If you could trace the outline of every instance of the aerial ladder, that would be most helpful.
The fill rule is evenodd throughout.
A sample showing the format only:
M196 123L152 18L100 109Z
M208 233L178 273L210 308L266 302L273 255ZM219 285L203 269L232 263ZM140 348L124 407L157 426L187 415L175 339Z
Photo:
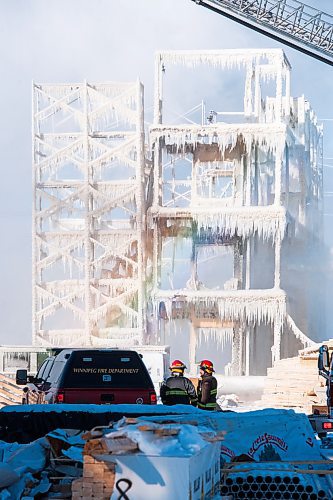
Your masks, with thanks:
M333 17L321 11L295 0L191 0L196 3L252 29L332 66L333 64Z

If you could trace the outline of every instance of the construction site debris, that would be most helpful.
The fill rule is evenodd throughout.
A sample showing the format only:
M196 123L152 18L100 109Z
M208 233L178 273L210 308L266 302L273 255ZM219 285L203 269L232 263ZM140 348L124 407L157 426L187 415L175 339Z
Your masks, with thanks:
M224 408L235 407L239 406L240 401L239 397L235 394L229 394L225 395L222 395L217 398L217 403L219 407L223 409Z
M333 498L333 461L322 457L328 456L333 444L327 440L327 449L320 448L306 416L285 410L267 410L246 413L224 412L198 412L194 414L155 415L139 417L125 417L111 425L96 427L87 432L67 429L57 429L45 437L25 445L0 442L0 500L25 497L45 499L50 498L73 498L79 500L86 498L117 499L128 491L128 497L138 500L168 500L172 498L183 498L200 499L203 489L206 498L212 499L220 493L235 500L239 498L281 498L281 494L299 495L299 498ZM282 484L289 485L284 491Z
M133 498L140 499L152 499L187 498L190 490L191 499L200 499L203 492L206 498L214 498L219 491L220 475L220 443L225 433L217 433L205 427L164 423L147 422L143 419L124 419L115 424L113 429L106 427L102 437L95 438L95 429L85 435L87 439L84 450L83 478L72 483L72 494L74 499L83 499L86 493L94 495L94 481L99 477L99 485L105 488L99 495L107 493L110 499L110 488L113 488L111 498L116 498L128 488ZM98 432L103 432L99 427ZM172 480L177 476L177 481Z

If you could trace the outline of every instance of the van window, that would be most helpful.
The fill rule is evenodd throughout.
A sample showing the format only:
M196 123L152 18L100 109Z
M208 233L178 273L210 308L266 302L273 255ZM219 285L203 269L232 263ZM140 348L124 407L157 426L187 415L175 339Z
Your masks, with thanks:
M61 360L61 361L56 359L49 374L47 381L53 384L57 383L61 374L62 374L64 368L66 364L66 360Z
M75 388L141 388L152 387L152 383L144 363L136 352L126 351L92 351L86 352L74 351L68 361L61 383L62 387Z
M37 380L43 380L45 381L49 373L54 360L54 357L50 357L50 358L45 359L38 371L36 377Z
M49 358L47 361L44 372L43 373L43 380L46 381L49 375L52 368L54 362L54 358Z

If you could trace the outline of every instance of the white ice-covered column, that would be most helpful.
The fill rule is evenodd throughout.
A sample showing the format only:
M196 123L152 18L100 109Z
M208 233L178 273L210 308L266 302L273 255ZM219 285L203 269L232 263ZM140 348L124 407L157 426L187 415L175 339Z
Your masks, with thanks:
M154 124L156 125L162 123L162 100L163 92L162 85L163 65L161 57L161 54L155 54L155 65L154 88Z
M259 169L258 150L258 146L256 143L254 146L254 155L253 176L253 203L254 205L258 205L259 195Z
M288 210L289 204L289 197L290 183L290 179L289 160L289 148L286 144L285 153L285 166L284 164L285 170L285 196L284 205L286 208L286 210Z
M197 189L197 175L198 167L197 163L193 159L192 161L192 168L191 187L191 205L193 206L197 206L198 202Z
M275 238L274 248L275 252L275 260L274 281L274 288L278 288L278 290L281 286L281 235L280 231L277 231Z
M275 160L275 189L274 206L281 206L282 202L282 178L283 162L284 148L285 146L284 139L280 136L278 140L278 144L276 149Z
M235 196L237 205L242 206L245 204L245 174L244 176L246 161L246 156L242 154L240 161L238 188L236 191ZM237 186L237 178L236 180L236 188Z
M277 317L274 322L273 333L273 345L271 351L272 349L272 365L273 367L275 363L281 359L281 340L282 326L281 322Z
M276 122L280 122L282 117L282 102L283 86L282 65L280 62L276 78L276 97L275 116L275 120Z
M282 186L282 173L283 161L284 141L282 141L281 137L276 151L275 168L275 198L274 202L276 206L281 206ZM281 356L281 332L282 326L280 318L275 318L273 329L272 363L273 367L275 362L279 360ZM281 284L281 232L277 230L275 238L275 257L274 280L274 288L280 288Z
M85 205L84 242L84 263L85 275L84 279L85 299L85 317L84 338L79 340L83 345L91 345L92 340L91 336L92 332L90 315L91 307L91 303L90 280L92 257L90 235L90 197L90 176L89 153L89 144L88 101L88 93L87 82L85 81L83 89L84 112L83 133L83 154L84 158L83 162L84 166L84 201Z
M153 156L153 170L154 174L153 181L153 207L157 207L161 204L162 178L163 172L161 172L161 154L162 154L160 146L160 139L157 138L154 143Z
M246 248L245 253L246 251L245 258L245 290L249 290L251 286L251 240L248 238L246 241Z
M260 68L256 66L255 71L255 87L254 106L254 113L257 118L261 117L260 116L261 98L260 78Z
M251 187L252 189L251 182L251 150L246 156L246 182L245 201L245 205L250 207L251 203Z
M242 270L243 262L243 257L240 253L239 243L234 246L234 252L233 273L233 277L237 279L238 284L238 288L240 284L242 289L243 287L243 274Z
M244 345L243 347L245 351L245 375L249 375L250 366L250 352L252 348L250 341L250 329L249 325L244 325ZM248 238L246 242L245 267L246 265L245 272L245 289L249 291L251 284L251 240Z
M156 223L154 223L153 240L153 288L156 289L159 287L158 277L159 273L160 266L159 253L160 248L159 241L158 227Z
M241 374L241 338L242 332L240 327L236 326L233 330L232 352L231 355L231 375L237 376Z
M144 93L143 86L139 80L137 82L137 121L136 125L137 139L136 148L137 152L136 179L137 186L136 199L136 206L137 214L136 219L138 239L137 243L138 259L138 273L137 277L138 281L138 310L137 327L139 331L139 341L142 345L144 342L144 334L147 330L146 326L146 316L144 312L146 309L146 303L144 290L145 288L145 273L143 268L144 262L143 248L144 248L143 242L145 241L144 234L146 225L145 222L145 217L146 211L144 193L144 184L145 180L144 175L144 165L145 161L144 154L144 104L143 99Z
M299 223L305 226L306 222L306 202L307 184L305 175L305 171L304 167L305 163L305 155L303 151L302 157L298 159L300 163L299 176L299 182L301 191L300 195L299 210Z
M37 133L36 127L37 128L35 116L36 112L37 112L36 105L35 92L35 86L33 82L32 87L32 192L33 199L32 204L32 345L37 345L37 329L39 329L39 323L37 319L37 295L36 290L37 270L38 268L36 264L37 255L36 248L36 225L37 221L36 216L36 192L37 194L36 185L36 171L37 165L35 161L35 136Z
M290 115L290 70L288 67L285 71L285 115L288 119Z
M29 359L29 368L30 372L35 373L37 373L38 368L37 361L37 352L30 352Z
M245 84L244 99L244 113L246 117L250 117L252 115L253 111L253 100L252 91L253 71L253 67L252 62L247 64L247 68Z
M189 358L189 372L191 376L195 376L197 372L196 359L197 336L196 328L194 327L192 323L190 325L189 344L189 348L188 352Z
M201 124L203 127L206 123L206 110L205 103L202 99L201 104Z
M190 282L194 285L196 286L197 278L197 255L195 245L193 241L192 242L192 254L190 268Z
M158 138L154 141L153 158L153 206L157 208L162 202L161 196L162 188L162 177L163 173L161 165L162 161L161 157L162 153L160 147L160 139ZM156 54L155 57L154 98L154 124L157 125L162 123L162 64L161 54ZM154 287L158 287L158 271L160 263L159 261L158 254L160 247L158 240L158 229L156 224L154 221L153 242L153 279Z
M246 326L245 331L245 340L244 344L245 354L245 375L248 376L250 375L250 351L252 350L251 341L254 342L251 338L251 328L250 326Z

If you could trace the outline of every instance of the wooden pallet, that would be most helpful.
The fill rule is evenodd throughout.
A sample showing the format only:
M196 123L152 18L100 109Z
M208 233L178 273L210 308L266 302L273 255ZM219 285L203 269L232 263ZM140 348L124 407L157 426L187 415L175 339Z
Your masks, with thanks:
M5 405L21 404L22 398L23 393L22 388L15 383L14 379L4 374L0 374L0 407L7 406Z

